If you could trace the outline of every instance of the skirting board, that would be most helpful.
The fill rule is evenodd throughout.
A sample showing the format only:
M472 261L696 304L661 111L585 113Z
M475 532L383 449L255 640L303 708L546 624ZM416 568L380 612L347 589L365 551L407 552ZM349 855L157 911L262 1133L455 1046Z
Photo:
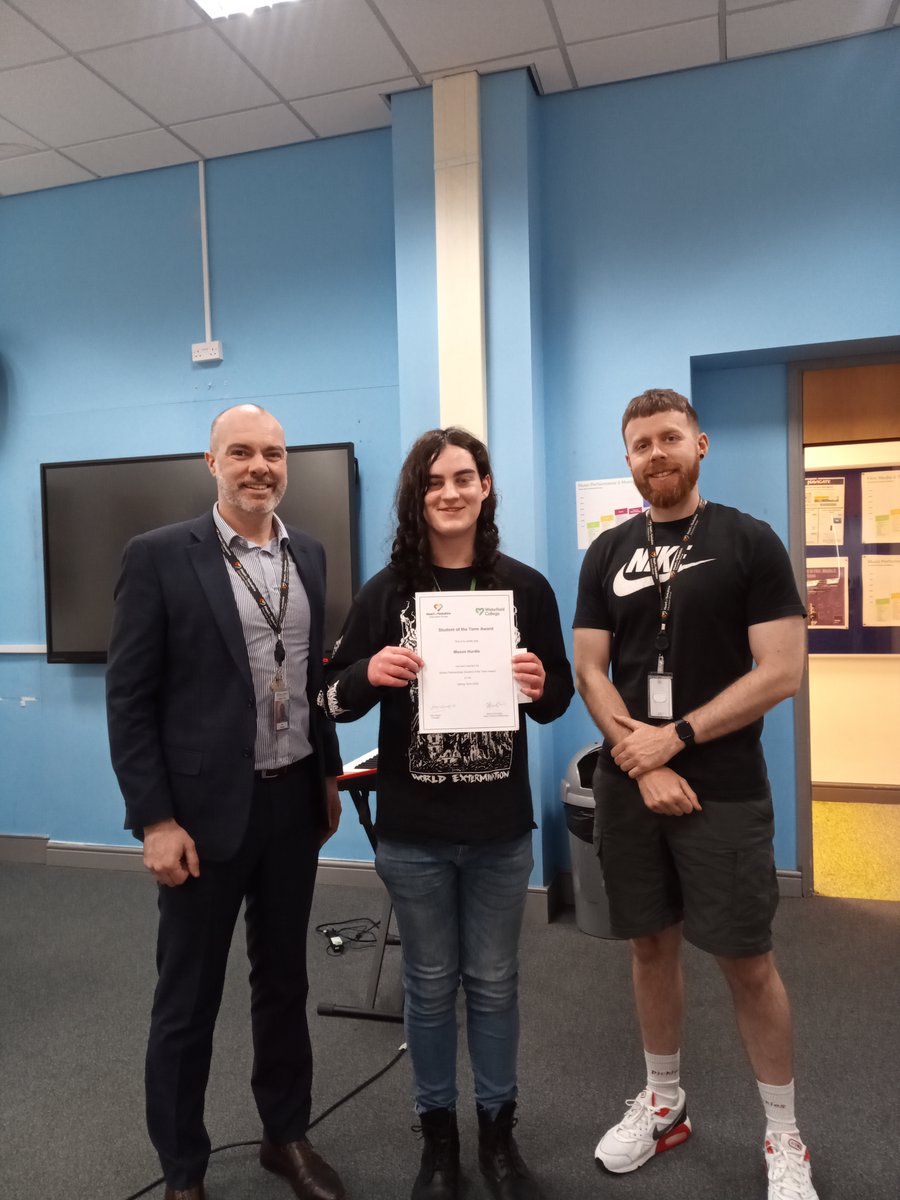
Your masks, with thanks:
M872 804L900 804L900 788L888 785L864 785L844 783L822 783L812 782L812 800L827 802L852 802Z
M73 867L144 871L140 846L110 846L52 841L46 837L10 835L0 835L0 862L14 862ZM571 872L560 872L550 885L529 888L526 906L526 921L537 923L549 923L564 909L574 907L574 896ZM319 863L318 880L322 883L349 886L378 887L373 864L354 860L326 859ZM785 897L802 897L802 879L799 871L778 870L779 894Z

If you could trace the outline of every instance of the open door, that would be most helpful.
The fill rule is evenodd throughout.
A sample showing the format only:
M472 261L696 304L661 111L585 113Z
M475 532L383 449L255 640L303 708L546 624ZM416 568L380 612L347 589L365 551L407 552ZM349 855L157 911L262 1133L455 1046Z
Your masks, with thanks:
M845 365L796 364L801 376L807 600L809 615L809 743L812 786L808 828L815 891L827 895L861 899L900 900L900 737L897 718L900 710L900 362Z

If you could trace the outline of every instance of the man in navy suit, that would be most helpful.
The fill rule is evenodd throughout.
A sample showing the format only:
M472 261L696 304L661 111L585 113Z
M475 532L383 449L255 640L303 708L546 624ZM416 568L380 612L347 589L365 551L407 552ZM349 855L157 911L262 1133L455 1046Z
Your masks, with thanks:
M344 1200L340 1179L307 1141L313 1063L306 1014L306 936L319 848L337 827L340 810L336 779L342 768L334 728L314 703L321 684L325 565L322 546L303 532L285 527L274 512L288 484L284 432L274 416L254 404L228 409L213 422L206 462L217 483L218 503L202 518L145 533L127 544L117 590L106 680L111 757L126 804L126 824L143 843L144 863L159 885L158 975L146 1062L147 1121L166 1178L166 1200L202 1200L210 1143L202 1115L214 1033L233 928L245 900L254 1060L251 1084L264 1129L259 1161L265 1168L285 1177L300 1200Z

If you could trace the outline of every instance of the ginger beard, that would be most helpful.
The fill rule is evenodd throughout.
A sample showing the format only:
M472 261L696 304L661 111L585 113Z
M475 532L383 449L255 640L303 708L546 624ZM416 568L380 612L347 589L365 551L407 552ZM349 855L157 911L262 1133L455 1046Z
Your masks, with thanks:
M653 464L638 472L632 472L635 485L642 497L657 509L665 509L677 506L689 495L699 480L700 462L702 455L696 450L693 462L683 465L671 461Z

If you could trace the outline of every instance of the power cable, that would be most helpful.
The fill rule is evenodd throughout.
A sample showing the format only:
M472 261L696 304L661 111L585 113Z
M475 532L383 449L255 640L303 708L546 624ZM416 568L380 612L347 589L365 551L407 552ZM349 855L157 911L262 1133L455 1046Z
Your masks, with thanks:
M308 1130L313 1129L335 1111L384 1076L400 1061L407 1049L407 1045L404 1041L389 1062L326 1109L310 1122ZM224 1144L211 1150L210 1156L232 1149L258 1146L262 1143L259 1139ZM162 1175L140 1190L129 1195L125 1200L138 1200L166 1182Z

